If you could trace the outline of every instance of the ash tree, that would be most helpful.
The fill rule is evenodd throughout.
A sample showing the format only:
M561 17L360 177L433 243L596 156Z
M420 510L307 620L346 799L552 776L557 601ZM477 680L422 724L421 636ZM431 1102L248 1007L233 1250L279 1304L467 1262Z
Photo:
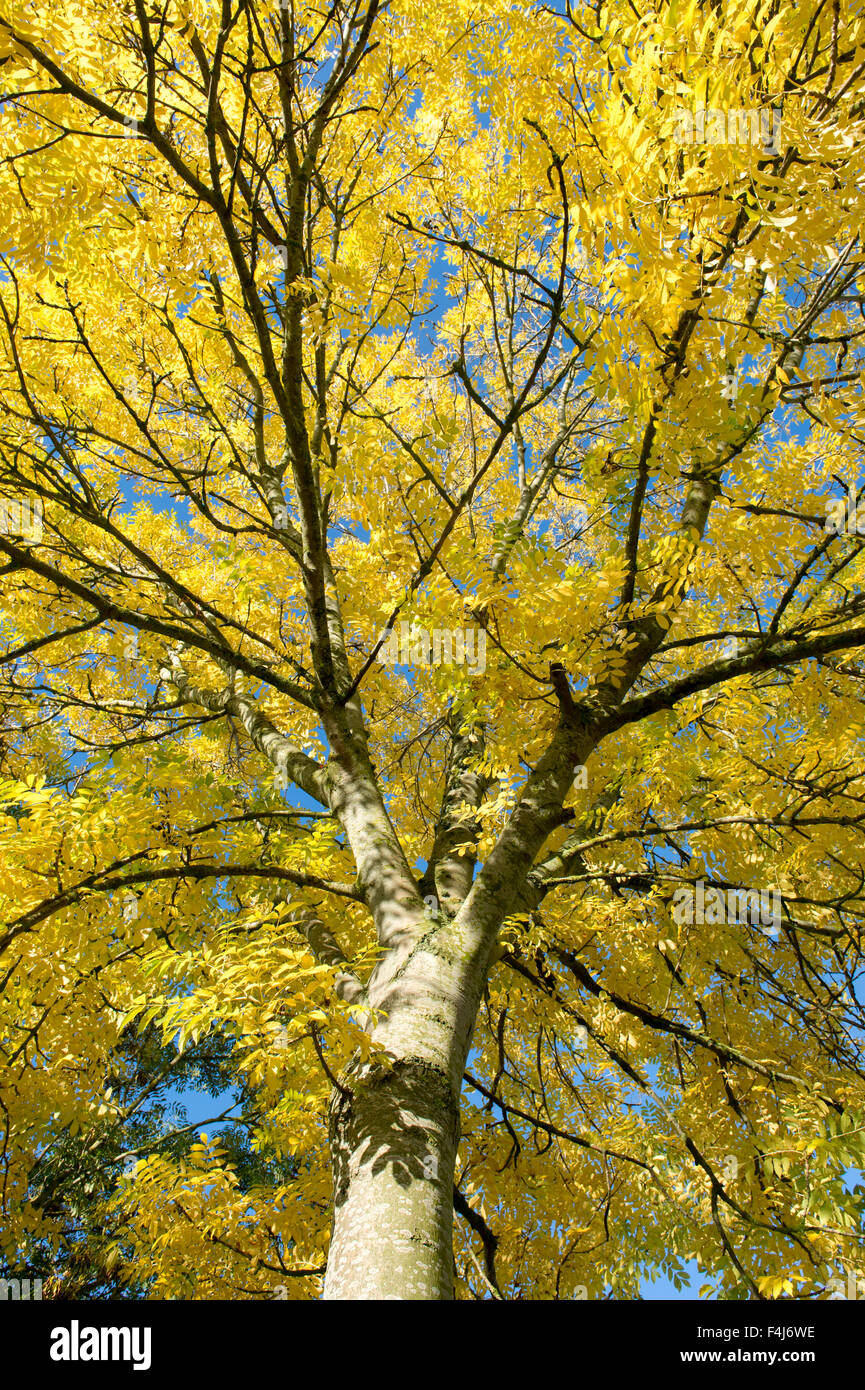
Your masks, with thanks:
M859 1171L865 1151L861 926L865 906L861 513L865 20L834 3L522 5L414 0L110 0L0 0L0 467L2 580L0 866L0 1249L6 1269L69 1267L72 1249L96 1250L78 1296L113 1284L148 1298L631 1299L660 1272L682 1282L689 1261L722 1299L825 1298L863 1267ZM193 1142L170 1112L168 1082L211 1078L240 1108Z

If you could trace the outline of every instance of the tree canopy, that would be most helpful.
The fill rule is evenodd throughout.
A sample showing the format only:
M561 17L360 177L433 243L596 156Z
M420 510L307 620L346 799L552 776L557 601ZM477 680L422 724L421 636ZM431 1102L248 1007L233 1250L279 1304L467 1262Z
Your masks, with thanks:
M865 1156L862 960L865 897L863 711L865 489L858 481L864 439L865 18L836 0L631 0L534 6L491 0L69 0L0 0L0 575L0 1252L5 1268L58 1274L75 1294L167 1298L633 1298L659 1273L681 1282L694 1261L706 1294L728 1299L821 1298L864 1268L861 1173ZM178 1084L223 1098L201 1137L173 1109Z

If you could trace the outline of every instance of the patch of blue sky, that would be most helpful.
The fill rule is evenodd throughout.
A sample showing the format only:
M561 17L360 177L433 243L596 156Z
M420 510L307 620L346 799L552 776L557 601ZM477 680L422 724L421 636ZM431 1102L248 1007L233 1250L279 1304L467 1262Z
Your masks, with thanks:
M674 1272L664 1272L643 1279L641 1285L641 1299L649 1301L695 1301L699 1299L699 1288L709 1281L705 1272L700 1270L695 1260L684 1261ZM710 1294L708 1300L714 1299L714 1294Z
M162 1094L167 1104L181 1106L183 1113L183 1125L196 1126L208 1125L208 1133L214 1133L231 1127L240 1109L240 1093L238 1087L228 1087L214 1094L208 1092L203 1085L175 1085L166 1087Z

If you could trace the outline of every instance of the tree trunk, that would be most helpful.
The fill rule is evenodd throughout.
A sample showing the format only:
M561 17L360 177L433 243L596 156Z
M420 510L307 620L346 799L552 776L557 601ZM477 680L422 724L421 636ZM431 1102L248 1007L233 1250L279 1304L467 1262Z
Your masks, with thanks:
M454 1297L452 1238L454 1169L459 1133L459 1111L447 1073L423 1061L398 1060L391 1071L377 1065L357 1068L342 1080L346 1089L333 1093L330 1141L334 1180L334 1224L325 1284L325 1299L380 1299L449 1300Z
M330 1140L334 1187L334 1216L324 1295L326 1299L383 1299L450 1300L455 1296L452 1241L454 1172L459 1135L459 1101L463 1074L487 969L489 950L473 928L466 913L449 922L441 917L423 923L414 944L390 953L373 974L367 998L379 1017L372 1038L388 1051L389 1065L377 1060L348 1066L331 1103Z

